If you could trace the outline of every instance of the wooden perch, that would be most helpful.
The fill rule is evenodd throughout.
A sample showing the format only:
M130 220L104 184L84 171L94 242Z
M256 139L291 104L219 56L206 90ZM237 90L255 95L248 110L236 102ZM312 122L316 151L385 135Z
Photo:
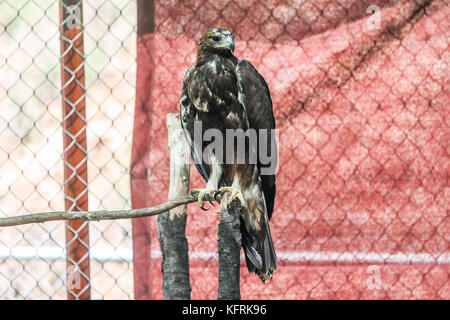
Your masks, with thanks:
M240 216L240 207L227 205L229 194L225 194L221 201L220 221L218 227L218 296L218 300L241 300L240 289L240 251L241 247Z
M93 211L69 212L63 211L39 213L2 218L0 218L0 227L14 226L35 223L41 223L50 221L73 220L83 220L90 221L111 220L137 218L158 215L181 205L192 203L197 201L198 196L188 194L167 201L159 205L153 207L137 209L105 211L107 210Z
M187 216L186 212L187 208L186 205L181 205L158 216L157 221L157 232L162 254L163 291L165 300L189 300L191 289L189 277L188 245L185 231ZM190 162L190 149L181 129L179 114L167 114L168 139L170 152L170 172L169 199L176 198L187 193L189 188Z

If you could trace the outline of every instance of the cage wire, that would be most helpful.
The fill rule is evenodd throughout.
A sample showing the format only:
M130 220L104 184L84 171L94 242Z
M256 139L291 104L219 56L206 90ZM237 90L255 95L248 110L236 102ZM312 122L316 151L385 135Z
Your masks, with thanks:
M450 233L448 167L449 105L449 0L273 0L267 1L199 0L179 1L155 1L155 30L153 38L142 38L143 45L155 48L150 68L154 74L151 154L149 175L152 203L161 203L167 195L168 173L166 137L165 115L177 109L182 80L187 67L194 64L198 38L212 25L226 28L235 34L235 56L251 61L266 80L271 92L279 137L278 143L279 159L275 208L270 224L279 265L273 279L264 285L245 269L245 261L241 260L241 296L245 299L448 299L450 295L449 266ZM189 244L192 297L215 299L217 292L217 217L212 206L207 214L192 205L188 208L187 235ZM159 260L154 259L153 272L154 288L161 287ZM191 187L205 186L194 167L191 178ZM161 290L154 290L154 298L162 298ZM153 250L159 250L155 239Z
M271 227L280 267L264 286L241 265L242 298L315 299L375 299L450 298L449 144L449 63L450 13L448 0L289 0L269 1L157 0L155 4L155 31L153 36L141 41L154 41L151 65L156 80L153 89L151 160L148 175L152 204L166 201L169 175L165 117L168 112L177 112L182 80L186 70L194 61L198 37L210 26L229 28L236 36L236 55L251 61L265 77L271 90L279 135L279 166L277 174L277 195ZM26 1L0 0L0 216L12 216L20 213L64 210L61 85L59 0ZM129 170L135 96L137 4L135 0L83 0L89 210L130 208ZM66 295L64 222L51 222L0 229L0 298L63 299ZM89 223L90 285L92 298L133 298L133 285L131 231L130 220ZM216 215L203 213L190 205L187 225L190 259L192 298L214 299L217 291ZM152 220L153 298L162 298L159 250L154 221ZM198 174L192 169L191 187L204 185Z
M27 1L2 1L0 6L0 102L2 111L0 117L0 173L1 177L0 210L2 216L39 212L64 210L63 142L61 85L59 1L51 0ZM129 176L136 68L136 0L115 1L83 1L83 19L85 86L87 152L89 210L130 208ZM2 229L0 237L0 299L66 299L66 267L64 222L48 223ZM90 223L90 283L91 297L95 299L110 298L118 299L131 298L133 294L131 227L130 220Z

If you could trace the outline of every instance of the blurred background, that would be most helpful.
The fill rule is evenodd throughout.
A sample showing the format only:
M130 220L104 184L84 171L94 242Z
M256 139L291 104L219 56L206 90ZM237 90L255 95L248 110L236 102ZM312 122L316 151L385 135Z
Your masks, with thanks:
M20 214L64 210L62 107L61 103L60 28L59 1L51 0L0 0L0 217ZM105 1L83 1L86 101L88 168L88 193L90 210L130 208L129 166L131 153L136 73L136 39L137 5L135 0ZM64 221L0 229L0 299L66 299L66 287ZM133 297L131 223L128 219L90 224L91 288L92 299L128 299Z

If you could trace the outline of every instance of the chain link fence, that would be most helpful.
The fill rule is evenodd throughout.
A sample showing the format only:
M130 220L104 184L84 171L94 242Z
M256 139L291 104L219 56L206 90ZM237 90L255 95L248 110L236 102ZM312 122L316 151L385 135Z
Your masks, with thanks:
M450 9L448 0L272 0L268 1L198 0L156 0L154 10L155 33L141 41L152 41L155 49L148 61L153 74L151 121L151 144L148 174L151 204L159 204L167 199L169 173L166 113L177 112L182 80L187 67L195 63L196 41L207 28L218 25L236 33L236 57L251 61L266 79L271 90L279 137L279 163L275 209L271 223L272 234L279 261L273 280L262 285L255 275L248 274L242 260L241 277L242 297L246 299L408 299L419 298L450 299L450 211L449 160L450 90L449 67ZM21 213L64 210L64 157L62 118L59 1L51 0L22 1L0 0L0 216L9 216ZM135 0L83 0L86 124L89 210L130 208L129 168L134 114L137 4ZM0 229L0 297L4 299L66 298L65 223L49 223ZM125 221L89 223L91 298L133 298L131 222ZM217 216L212 209L205 213L190 205L186 232L189 244L192 299L215 299L217 291ZM156 219L152 219L152 264L153 298L162 298L161 262L156 234ZM193 168L190 187L204 186L203 182Z
M63 168L70 165L64 155L72 149L63 147L63 123L70 118L70 112L63 116L62 102L70 102L61 92L70 88L70 82L77 83L70 75L65 87L61 85L61 63L69 70L63 63L68 51L60 52L60 2L55 0L17 1L0 0L0 214L6 216L28 213L65 210L64 199L72 203L67 209L76 210L83 191L76 200L64 196L64 183L70 183L70 176L64 177ZM83 1L84 69L83 97L87 106L85 113L86 129L79 130L87 135L87 166L89 210L130 208L129 166L131 145L136 69L136 0L114 1ZM61 222L48 223L2 229L0 233L0 299L66 299L66 285L65 224ZM89 234L90 272L91 297L95 299L110 298L121 299L133 297L131 221L108 222L90 223ZM76 235L81 232L87 222L78 228L68 230ZM70 134L70 126L64 132ZM82 164L74 169L75 174ZM88 259L86 255L80 263Z
M242 297L246 299L379 299L450 298L449 263L450 218L449 213L449 124L450 104L449 69L450 9L448 1L398 0L289 0L253 1L213 0L155 1L155 22L153 67L154 77L152 121L153 138L151 148L150 193L155 204L164 200L167 195L168 175L166 136L165 114L177 111L182 80L187 67L194 64L198 37L210 27L221 26L235 33L236 57L251 61L265 78L271 91L279 136L279 166L277 174L277 193L271 227L280 266L272 280L262 285L255 275L248 273L242 260L241 277ZM189 244L192 297L215 299L217 291L217 216L213 207L206 214L191 204L187 224L187 235ZM160 288L159 260L155 260L153 267L154 288ZM191 187L199 187L205 184L193 168ZM162 299L162 292L155 290L154 295ZM153 249L158 250L156 238Z

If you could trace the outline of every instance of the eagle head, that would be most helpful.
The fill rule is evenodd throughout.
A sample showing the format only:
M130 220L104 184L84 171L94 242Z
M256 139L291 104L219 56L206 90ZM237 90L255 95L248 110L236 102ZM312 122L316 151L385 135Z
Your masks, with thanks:
M198 51L198 56L202 56L210 54L224 54L228 55L234 52L235 47L234 42L234 37L233 33L225 29L221 28L211 28L204 33L201 37L199 42Z

